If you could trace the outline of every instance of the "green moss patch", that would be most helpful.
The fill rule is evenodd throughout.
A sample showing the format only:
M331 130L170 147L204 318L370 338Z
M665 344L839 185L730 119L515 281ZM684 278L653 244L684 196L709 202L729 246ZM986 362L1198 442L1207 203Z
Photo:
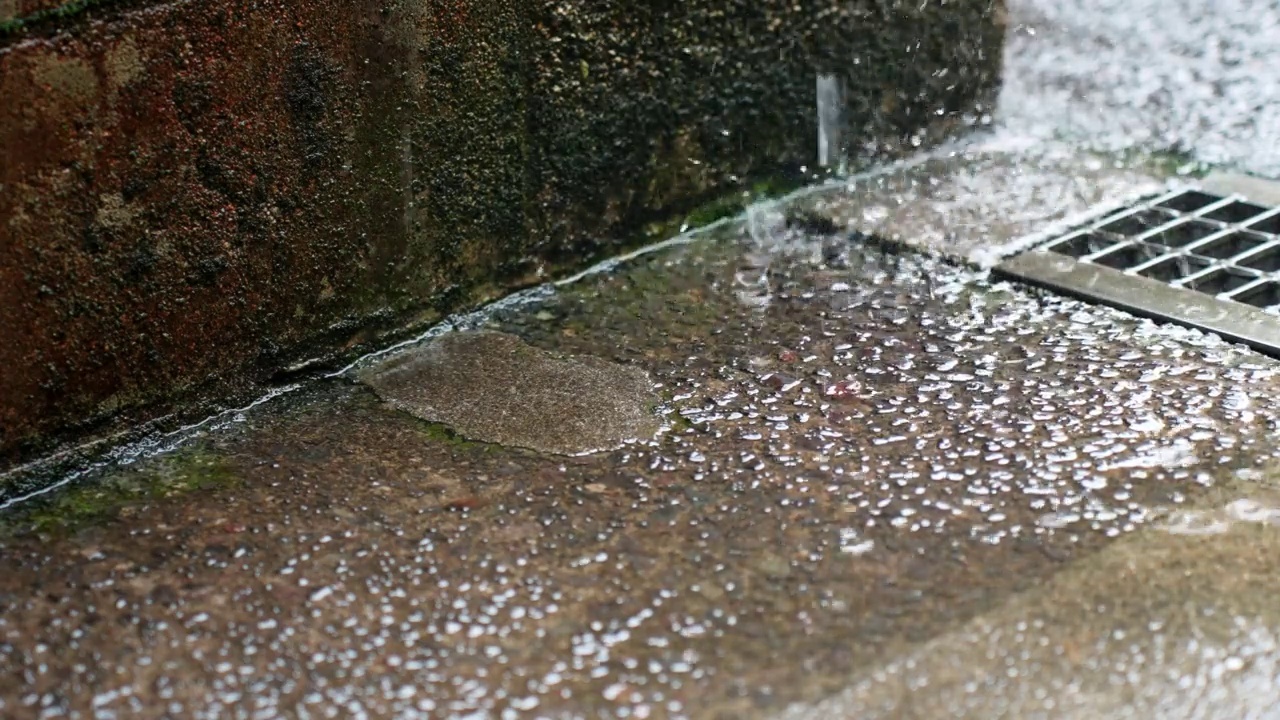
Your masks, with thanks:
M121 469L105 477L96 477L55 490L28 502L0 520L0 534L19 532L32 532L40 534L72 534L83 529L120 518L128 512L155 501L192 491L230 486L240 482L240 476L222 457L206 448L192 445L148 462L145 469Z

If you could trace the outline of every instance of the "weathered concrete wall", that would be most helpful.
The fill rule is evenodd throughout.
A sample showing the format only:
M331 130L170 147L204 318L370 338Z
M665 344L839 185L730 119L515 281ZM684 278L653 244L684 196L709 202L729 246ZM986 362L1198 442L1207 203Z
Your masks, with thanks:
M245 395L299 358L347 356L390 333L578 264L640 236L640 227L670 219L758 176L792 171L814 157L814 69L835 67L850 74L850 105L859 141L895 142L987 103L997 81L1004 17L997 0L965 0L945 4L875 0L652 0L627 4L601 0L221 0L151 4L100 2L21 20L23 12L57 4L0 2L8 13L0 68L0 465L49 448L50 444L207 400Z

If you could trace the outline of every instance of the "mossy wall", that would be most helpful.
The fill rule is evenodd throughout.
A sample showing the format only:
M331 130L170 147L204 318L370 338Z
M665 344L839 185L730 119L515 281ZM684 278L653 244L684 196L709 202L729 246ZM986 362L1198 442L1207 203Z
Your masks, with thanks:
M640 229L681 215L765 176L796 174L815 154L814 74L830 69L847 75L855 141L869 156L952 130L959 114L983 111L998 83L1004 12L996 0L929 1L655 0L627 3L598 0L210 0L206 2L10 2L0 21L0 368L0 465L31 456L64 441L254 393L300 360L345 358L406 328L588 262L641 238Z

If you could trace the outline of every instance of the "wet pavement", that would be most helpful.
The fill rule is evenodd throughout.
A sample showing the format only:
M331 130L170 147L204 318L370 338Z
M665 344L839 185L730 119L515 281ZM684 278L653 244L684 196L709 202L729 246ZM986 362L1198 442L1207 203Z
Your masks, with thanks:
M1076 114L1072 65L1041 84L1056 57L1083 53L1079 17L1029 0L1015 4L1009 88L1063 101L1052 129L1008 97L993 133L777 206L755 206L741 219L566 283L542 288L457 321L466 331L432 337L186 433L175 449L94 473L0 512L0 717L739 718L1197 718L1277 716L1280 647L1274 563L1280 550L1280 363L1219 339L1001 282L982 269L1005 251L1202 169L1195 161L1267 167L1269 155L1243 151L1247 133L1184 154L1097 154L1070 137L1084 133L1098 149L1127 151L1179 135L1172 102L1147 106L1151 133L1119 123L1102 132ZM1111 10L1087 37L1123 61L1136 50L1114 38L1133 16L1102 2L1075 2ZM1138 90L1103 92L1120 118ZM1235 126L1228 104L1204 132ZM1198 87L1189 75L1168 72L1160 83ZM1207 83L1213 64L1190 52ZM1184 32L1143 44L1163 50ZM1244 81L1222 61L1222 78Z
M1114 211L1179 181L1147 158L1122 163L1111 157L1083 153L1066 144L1049 142L1026 143L1010 133L1001 132L967 139L960 144L895 167L857 176L836 191L812 194L790 203L790 214L820 218L842 230L874 236L924 252L979 266L991 266L1021 245L1043 241L1080 223L1083 218Z
M1211 493L1223 504L1201 500L1211 508L1180 513L1150 531L1127 538L999 609L861 676L849 689L814 705L797 705L780 718L1014 717L1028 718L1271 718L1280 706L1276 596L1280 583L1274 569L1280 549L1274 502L1277 496L1273 477L1246 476ZM1240 498L1239 493L1270 498L1267 502Z
M1009 3L1010 31L997 122L1008 131L1029 140L1065 142L1081 149L1118 153L1139 149L1169 151L1190 163L1203 163L1271 177L1280 177L1280 79L1274 71L1280 51L1275 39L1280 33L1280 6L1268 0L1013 0Z
M1157 528L1185 521L1181 512L1243 499L1268 509L1269 496L1238 481L1265 471L1280 406L1280 368L1267 359L1195 333L1175 331L1055 297L1040 297L944 261L871 249L844 236L817 237L783 229L762 240L731 228L693 244L656 253L491 315L487 325L550 353L591 357L648 371L661 401L662 432L613 451L571 458L481 443L393 408L365 386L342 378L315 384L171 452L24 506L8 519L0 576L0 695L11 717L320 717L861 717L886 705L884 689L846 698L849 686L922 655L934 664L896 677L929 683L969 648L968 631L1015 650L991 631L1059 596L1057 585L1110 596L1119 579L1090 583L1087 569L1154 531L1192 567L1220 568L1236 535L1182 537ZM1094 626L1147 627L1145 584L1123 584L1137 600L1079 614ZM1056 659L1072 622L1057 622L1031 645ZM1032 655L995 653L989 663L1038 662ZM1164 577L1155 551L1135 572ZM530 362L525 382L535 383L548 367ZM937 691L964 694L956 679Z

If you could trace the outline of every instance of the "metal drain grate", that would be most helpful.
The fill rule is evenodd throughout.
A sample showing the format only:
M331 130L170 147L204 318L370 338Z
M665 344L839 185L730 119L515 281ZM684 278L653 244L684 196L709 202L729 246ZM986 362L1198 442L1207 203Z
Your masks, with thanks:
M1002 263L996 271L1025 281L1157 319L1176 322L1214 332L1274 354L1280 354L1280 209L1263 206L1236 196L1225 197L1198 190L1182 190L1159 196L1106 216Z

